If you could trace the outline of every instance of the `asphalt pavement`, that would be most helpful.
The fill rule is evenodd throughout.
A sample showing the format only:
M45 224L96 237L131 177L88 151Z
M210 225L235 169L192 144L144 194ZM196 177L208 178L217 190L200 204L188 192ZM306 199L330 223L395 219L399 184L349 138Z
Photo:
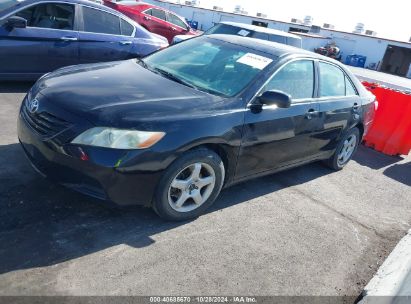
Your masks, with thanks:
M169 223L160 219L149 209L138 207L120 209L75 193L42 178L33 171L20 148L16 134L16 120L20 103L31 84L4 83L0 85L0 295L343 295L358 296L386 257L411 227L411 157L390 157L361 146L352 161L342 172L334 172L317 163L243 183L225 190L208 213L195 220L181 223Z

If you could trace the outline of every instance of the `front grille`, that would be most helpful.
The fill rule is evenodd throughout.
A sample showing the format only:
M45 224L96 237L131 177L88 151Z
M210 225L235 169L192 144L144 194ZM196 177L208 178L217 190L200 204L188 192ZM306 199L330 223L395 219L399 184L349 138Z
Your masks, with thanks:
M45 111L38 113L31 113L28 111L26 106L23 106L21 112L24 119L30 127L42 136L47 137L52 137L70 127L70 123L52 114Z

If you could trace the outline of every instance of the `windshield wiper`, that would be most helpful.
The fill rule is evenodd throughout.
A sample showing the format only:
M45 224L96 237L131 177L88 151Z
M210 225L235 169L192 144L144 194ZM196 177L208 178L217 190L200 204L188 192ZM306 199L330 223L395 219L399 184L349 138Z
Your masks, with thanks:
M166 71L159 68L154 68L154 70L153 71L160 74L169 79L184 85L195 89L199 89L196 86L178 77L171 73Z
M141 59L140 58L136 58L137 63L141 65L143 67L147 69L148 69L148 67L146 63Z

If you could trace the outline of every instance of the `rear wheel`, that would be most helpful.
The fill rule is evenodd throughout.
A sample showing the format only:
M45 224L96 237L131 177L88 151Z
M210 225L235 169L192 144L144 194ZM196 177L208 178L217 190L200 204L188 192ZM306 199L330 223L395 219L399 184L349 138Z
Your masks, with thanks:
M191 151L184 155L169 167L158 185L153 204L154 210L162 217L169 220L184 220L196 217L200 215L209 207L210 207L218 195L223 185L225 172L223 163L220 157L215 153L207 149L200 149Z
M334 170L342 170L351 159L357 148L360 141L360 134L359 129L355 127L349 130L348 131L339 143L335 152L331 158L325 161L325 164L329 167Z

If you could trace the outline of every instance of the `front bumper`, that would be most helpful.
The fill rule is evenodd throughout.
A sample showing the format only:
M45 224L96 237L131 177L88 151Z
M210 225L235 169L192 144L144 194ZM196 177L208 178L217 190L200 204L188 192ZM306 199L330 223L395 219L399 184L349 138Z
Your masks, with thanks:
M59 145L51 139L42 139L26 122L20 113L18 120L18 137L25 153L34 168L43 175L56 182L81 193L101 199L111 201L119 205L133 205L138 204L147 206L151 204L154 192L163 171L155 171L133 170L133 167L142 168L138 166L128 167L120 166L121 161L127 157L127 151L123 151L94 147L81 147L70 145Z

